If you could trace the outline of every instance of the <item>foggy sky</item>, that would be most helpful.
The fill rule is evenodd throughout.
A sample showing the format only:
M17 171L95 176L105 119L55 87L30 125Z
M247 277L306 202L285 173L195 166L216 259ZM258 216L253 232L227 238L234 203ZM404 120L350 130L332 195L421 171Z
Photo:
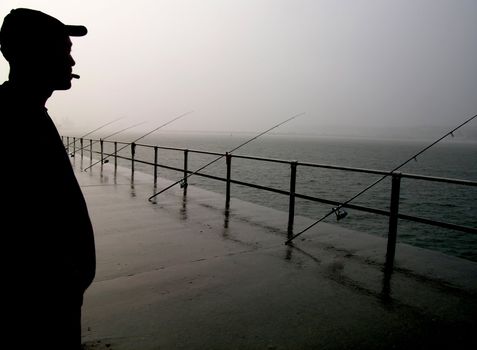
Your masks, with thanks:
M82 76L69 92L55 92L47 106L60 130L83 132L123 115L130 124L150 119L147 129L192 109L191 115L166 127L174 131L261 131L297 113L306 112L304 116L280 128L280 132L354 136L418 135L443 131L477 113L477 0L348 0L138 0L134 1L88 0L75 1L53 0L20 1L2 0L0 4L0 20L14 7L29 7L46 12L69 24L85 24L90 32L84 38L73 38L73 56L77 63L74 72ZM0 81L7 80L9 64L1 57L0 62ZM467 130L470 135L476 128L475 121Z

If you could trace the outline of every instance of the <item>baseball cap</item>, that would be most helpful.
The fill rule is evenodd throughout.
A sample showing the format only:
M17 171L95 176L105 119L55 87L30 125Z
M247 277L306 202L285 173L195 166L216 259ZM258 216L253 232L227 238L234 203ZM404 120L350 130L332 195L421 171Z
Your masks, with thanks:
M4 19L0 32L0 45L1 49L4 54L8 51L27 47L31 45L41 45L62 36L72 36L79 37L87 34L87 28L82 25L67 25L53 17L40 11L24 8L12 9Z

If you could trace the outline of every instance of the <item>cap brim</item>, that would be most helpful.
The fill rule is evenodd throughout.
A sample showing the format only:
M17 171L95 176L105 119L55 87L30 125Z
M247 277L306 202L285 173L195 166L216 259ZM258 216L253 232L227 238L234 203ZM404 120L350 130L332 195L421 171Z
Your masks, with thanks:
M87 33L87 29L85 26L77 25L65 25L67 34L70 36L80 37L81 36L85 36Z

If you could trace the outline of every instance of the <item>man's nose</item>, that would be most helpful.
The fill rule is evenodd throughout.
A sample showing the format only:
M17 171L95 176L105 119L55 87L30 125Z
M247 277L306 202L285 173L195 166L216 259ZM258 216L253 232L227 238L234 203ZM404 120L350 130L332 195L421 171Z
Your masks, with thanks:
M72 56L69 56L69 61L71 62L69 62L72 67L75 66L76 63Z

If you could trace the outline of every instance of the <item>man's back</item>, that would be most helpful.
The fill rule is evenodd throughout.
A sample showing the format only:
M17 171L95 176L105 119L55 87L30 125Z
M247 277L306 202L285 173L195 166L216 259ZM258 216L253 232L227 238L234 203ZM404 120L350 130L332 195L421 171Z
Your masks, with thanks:
M0 86L0 113L6 129L7 148L4 154L4 168L3 175L8 181L4 182L8 187L7 194L8 202L14 205L15 212L23 215L10 230L14 240L21 240L26 249L35 242L33 255L41 255L43 259L53 264L58 272L67 271L74 274L75 283L80 282L84 289L91 283L95 268L93 232L84 199L65 150L57 131L46 110L41 108L33 108L27 103L29 96L23 96L7 83ZM48 271L44 271L45 279L55 279L59 276L49 276ZM64 280L74 276L60 276ZM22 232L19 236L12 232ZM36 261L37 266L43 262ZM24 258L30 260L29 256Z
M5 147L3 154L2 182L6 188L2 196L4 200L2 254L3 265L7 271L3 285L8 306L4 316L11 320L27 321L25 331L41 334L47 331L46 327L67 335L68 330L62 330L62 326L68 324L67 318L72 316L65 310L80 310L83 293L93 280L95 272L95 252L93 231L84 199L75 177L67 154L55 127L47 113L46 109L33 107L28 103L30 96L26 96L6 82L0 88L0 115L4 128ZM47 324L44 318L53 318L54 322ZM12 332L18 331L13 327Z

